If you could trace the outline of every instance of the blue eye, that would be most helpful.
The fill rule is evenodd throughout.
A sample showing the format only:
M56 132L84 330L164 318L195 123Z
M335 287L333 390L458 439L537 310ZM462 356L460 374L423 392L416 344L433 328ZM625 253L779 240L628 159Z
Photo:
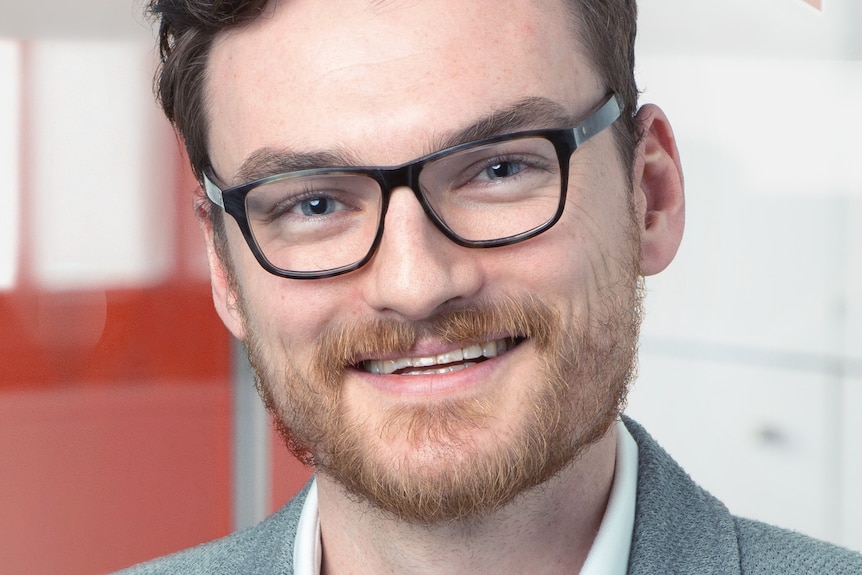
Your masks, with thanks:
M303 201L298 205L302 213L307 216L314 216L327 215L333 213L337 207L337 202L330 198L320 197L315 197Z
M486 168L485 173L489 179L501 179L511 177L519 173L523 168L521 164L509 161L502 161L489 166Z

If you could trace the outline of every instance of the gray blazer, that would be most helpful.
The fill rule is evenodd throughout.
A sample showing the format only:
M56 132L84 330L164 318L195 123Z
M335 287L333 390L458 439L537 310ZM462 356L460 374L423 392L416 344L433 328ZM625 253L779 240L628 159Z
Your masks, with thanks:
M862 554L821 542L793 532L732 516L723 504L695 484L642 427L628 418L624 422L639 446L639 462L635 524L628 573L632 575L709 574L722 575L803 575L818 574L841 575L862 575ZM297 524L307 487L276 513L257 525L224 538L122 571L122 575L287 575L293 574L292 555Z

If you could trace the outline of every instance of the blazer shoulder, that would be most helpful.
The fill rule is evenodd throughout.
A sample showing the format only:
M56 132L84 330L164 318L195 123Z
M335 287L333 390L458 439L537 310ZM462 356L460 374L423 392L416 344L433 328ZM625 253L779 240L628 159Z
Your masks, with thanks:
M240 573L247 575L292 575L293 565L293 545L299 518L308 488L308 484L283 507L260 523L227 536L157 559L128 568L113 575L233 575Z
M742 573L754 575L780 574L794 575L799 574L862 575L862 554L791 531L744 518L734 518L737 530Z

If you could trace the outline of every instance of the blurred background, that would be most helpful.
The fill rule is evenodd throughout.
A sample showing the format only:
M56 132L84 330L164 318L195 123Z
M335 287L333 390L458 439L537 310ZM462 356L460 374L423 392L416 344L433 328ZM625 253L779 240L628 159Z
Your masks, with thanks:
M153 102L154 34L137 0L3 1L0 37L0 513L0 574L85 574L109 571L229 533L279 507L308 478L308 472L285 454L252 392L247 368L212 308L203 245L190 205L195 185L176 139ZM627 412L643 423L699 482L726 502L732 511L862 550L862 371L862 4L856 0L641 0L637 74L645 102L656 102L668 113L676 131L686 176L689 209L686 236L677 259L665 273L649 279L640 372Z

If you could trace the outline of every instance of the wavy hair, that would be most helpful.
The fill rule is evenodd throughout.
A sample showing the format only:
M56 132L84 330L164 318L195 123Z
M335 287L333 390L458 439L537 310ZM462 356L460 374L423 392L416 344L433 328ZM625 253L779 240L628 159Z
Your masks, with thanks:
M202 182L202 171L209 163L207 144L206 82L208 57L215 37L225 31L243 26L255 20L267 9L271 0L148 0L147 13L159 23L160 64L156 80L156 94L165 114L184 142L190 163L198 182ZM637 107L638 92L634 76L634 48L636 32L636 0L562 0L569 4L573 31L606 89L618 94L622 109L621 119L614 124L613 131L621 162L628 171L632 169L635 149L640 138L634 118ZM218 255L226 264L222 210L213 210L207 202L199 202L199 215L208 216L216 234Z

